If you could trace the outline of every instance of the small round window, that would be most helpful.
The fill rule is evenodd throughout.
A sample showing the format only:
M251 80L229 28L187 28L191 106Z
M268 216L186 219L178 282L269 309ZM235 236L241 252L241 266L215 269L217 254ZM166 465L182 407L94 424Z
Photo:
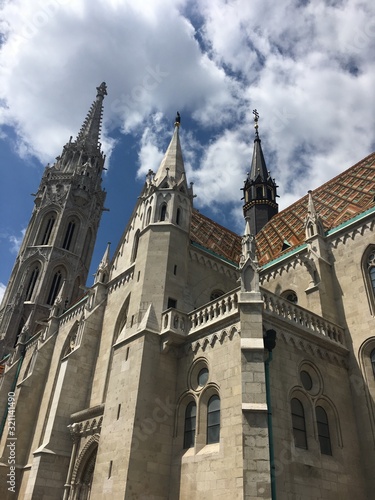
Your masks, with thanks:
M198 376L198 386L202 387L207 383L208 379L208 370L207 368L203 368L199 371Z
M303 370L303 371L300 372L300 376L301 382L304 388L308 391L310 391L311 390L313 386L313 382L311 377L309 373L308 372Z

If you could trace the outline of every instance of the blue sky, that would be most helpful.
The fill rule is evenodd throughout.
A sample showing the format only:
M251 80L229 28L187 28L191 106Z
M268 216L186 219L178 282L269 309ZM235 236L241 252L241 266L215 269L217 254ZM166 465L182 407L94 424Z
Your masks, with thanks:
M372 1L339 1L201 0L138 0L50 0L46 1L4 0L0 7L0 151L2 180L0 187L0 295L8 279L33 206L32 193L36 191L45 165L53 162L71 135L76 135L95 96L95 87L105 80L108 86L108 95L104 102L103 148L107 154L107 171L104 177L109 212L103 214L92 266L93 273L109 240L114 250L142 187L144 176L148 169L156 170L171 136L175 114L178 109L182 117L181 138L188 180L194 182L196 208L239 233L243 229L240 189L250 165L254 133L252 110L256 107L260 114L260 133L268 167L279 184L280 204L283 208L375 150L375 13Z

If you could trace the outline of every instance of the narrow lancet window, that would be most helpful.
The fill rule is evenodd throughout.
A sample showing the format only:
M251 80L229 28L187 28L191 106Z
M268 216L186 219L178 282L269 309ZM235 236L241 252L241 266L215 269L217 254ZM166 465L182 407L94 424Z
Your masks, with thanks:
M63 248L67 250L69 250L71 246L76 225L74 221L70 221L68 224L67 231L66 231L62 247Z
M61 271L57 271L53 277L50 290L48 295L47 302L48 305L53 305L54 302L56 298L60 288L62 277Z
M292 418L293 434L294 438L295 446L299 448L307 449L307 442L306 429L304 409L302 403L296 398L291 399L291 410Z
M39 266L36 266L33 270L30 276L28 284L26 290L25 301L31 301L32 297L35 287L39 274Z
M39 244L42 245L48 245L49 243L52 231L55 221L55 217L56 216L52 215L46 221L43 229L42 230L40 242Z
M191 401L187 406L185 412L184 440L184 450L189 448L194 447L195 441L196 419L196 406L195 402Z
M332 455L331 441L330 437L328 417L326 411L321 407L319 405L316 409L316 419L317 423L318 435L320 446L320 450L322 454L328 455Z
M218 395L214 395L208 400L207 415L207 444L218 443L220 439L220 399Z

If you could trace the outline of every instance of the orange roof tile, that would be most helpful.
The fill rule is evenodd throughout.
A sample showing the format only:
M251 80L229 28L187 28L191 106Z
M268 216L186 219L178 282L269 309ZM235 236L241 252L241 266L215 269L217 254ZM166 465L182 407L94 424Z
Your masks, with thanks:
M313 198L316 211L323 223L325 230L331 229L365 211L374 205L375 184L375 152L313 191ZM256 236L259 264L263 265L281 255L285 239L292 247L303 243L305 239L305 232L304 223L307 213L307 195L274 216Z
M238 263L241 255L241 238L240 236L208 218L196 210L193 210L190 236L192 241L233 262Z
M323 223L325 230L331 229L365 211L374 205L375 186L375 152L313 191L313 196L315 208ZM298 245L302 244L305 239L305 231L304 224L307 213L308 196L302 198L272 218L256 236L259 264L263 265L281 255L285 240L291 245L285 252ZM241 237L194 210L192 219L191 232L191 240L233 262L238 263L241 253Z

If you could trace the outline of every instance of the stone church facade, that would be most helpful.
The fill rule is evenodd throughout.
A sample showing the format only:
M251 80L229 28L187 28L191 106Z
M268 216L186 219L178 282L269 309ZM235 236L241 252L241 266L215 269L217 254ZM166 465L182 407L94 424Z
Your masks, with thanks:
M193 190L186 177L179 135L180 120L177 116L171 143L155 173L151 170L114 254L106 248L92 287L84 289L105 197L100 181L104 163L99 140L106 85L102 83L76 141L70 140L52 166L47 165L35 198L35 206L0 311L1 356L0 394L1 430L0 453L0 498L51 500L107 499L146 500L202 499L371 500L375 489L375 338L374 334L375 290L374 192L375 154L369 156L278 214L277 186L266 167L258 131L257 113L253 158L244 187L244 234L242 238L204 216L193 207Z

